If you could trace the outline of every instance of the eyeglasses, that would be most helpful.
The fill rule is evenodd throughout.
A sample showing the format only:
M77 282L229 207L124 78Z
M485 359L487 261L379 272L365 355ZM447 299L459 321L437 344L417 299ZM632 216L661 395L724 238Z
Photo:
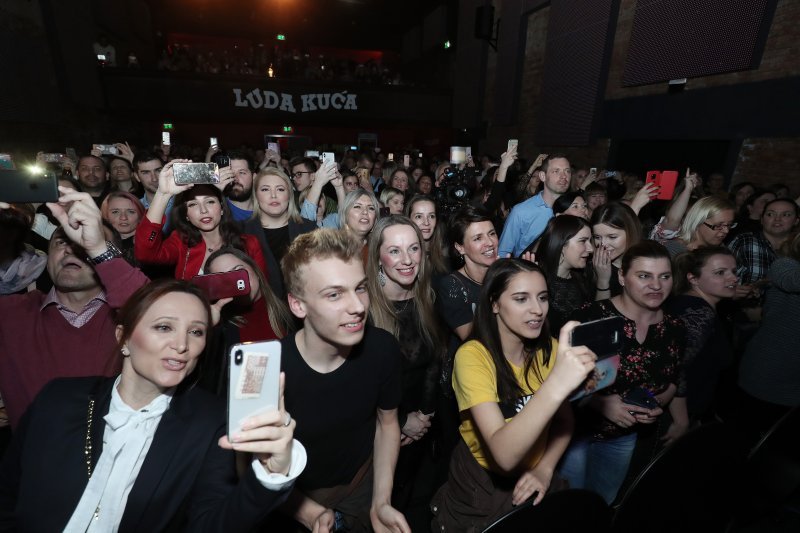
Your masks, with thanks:
M312 172L308 171L298 171L293 173L292 172L292 177L296 179L301 177L304 174L312 174Z
M737 226L737 222L730 223L724 224L726 223L720 224L709 224L703 221L703 225L716 232L724 229L729 230L733 229Z

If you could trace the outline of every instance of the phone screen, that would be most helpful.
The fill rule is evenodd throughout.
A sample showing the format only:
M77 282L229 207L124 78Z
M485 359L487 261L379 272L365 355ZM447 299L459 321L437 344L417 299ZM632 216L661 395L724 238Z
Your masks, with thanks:
M510 151L512 147L517 146L518 146L518 139L509 139L507 145L507 151Z
M407 168L410 166L410 155L404 155L403 162L403 166Z
M216 137L210 137L210 146L218 146L218 142Z
M450 163L455 164L462 164L466 162L466 149L467 148L463 147L454 146L450 148Z
M394 154L392 153L388 153L387 158L389 161L393 161L394 159Z
M170 133L168 132L162 132L162 144L166 145L170 145Z

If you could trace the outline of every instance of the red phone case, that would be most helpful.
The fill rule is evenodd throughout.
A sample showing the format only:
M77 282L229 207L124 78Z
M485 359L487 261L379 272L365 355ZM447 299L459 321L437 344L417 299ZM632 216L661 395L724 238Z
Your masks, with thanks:
M661 200L671 200L673 197L678 177L678 171L647 171L645 184L652 183L659 187L659 191L655 198Z
M659 184L661 188L657 197L658 199L665 200L671 200L673 197L678 178L678 171L662 171Z
M242 269L219 273L203 275L199 275L192 278L191 282L201 288L211 302L224 298L246 295L250 294L250 282L248 272Z

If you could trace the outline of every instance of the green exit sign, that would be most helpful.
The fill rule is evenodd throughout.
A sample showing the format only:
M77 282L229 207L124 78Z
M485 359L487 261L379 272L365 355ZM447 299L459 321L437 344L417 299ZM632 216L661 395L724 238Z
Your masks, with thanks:
M286 133L292 133L293 131L293 127L291 126L283 126L283 132Z
M164 123L163 125L163 129L166 130L172 130L173 128L173 124L171 123Z
M451 43L448 39L448 41L445 41L444 46L445 49L449 49L451 47Z
M286 36L283 34L277 34L276 39L280 41L284 41L286 40Z

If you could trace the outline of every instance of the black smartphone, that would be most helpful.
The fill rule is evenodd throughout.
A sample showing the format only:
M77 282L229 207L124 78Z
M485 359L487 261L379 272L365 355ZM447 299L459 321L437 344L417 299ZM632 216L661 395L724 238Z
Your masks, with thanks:
M596 354L599 360L619 353L624 336L624 319L620 315L583 323L577 326L571 331L570 342L572 346L586 346Z
M226 155L218 155L215 159L217 163L219 168L229 167L230 165L230 157Z
M654 409L660 407L658 402L654 396L649 390L639 387L638 387L628 391L621 396L624 403L648 409Z
M59 197L58 184L58 177L54 171L42 171L32 172L25 170L3 170L0 174L0 201L11 203L34 203L57 202Z

